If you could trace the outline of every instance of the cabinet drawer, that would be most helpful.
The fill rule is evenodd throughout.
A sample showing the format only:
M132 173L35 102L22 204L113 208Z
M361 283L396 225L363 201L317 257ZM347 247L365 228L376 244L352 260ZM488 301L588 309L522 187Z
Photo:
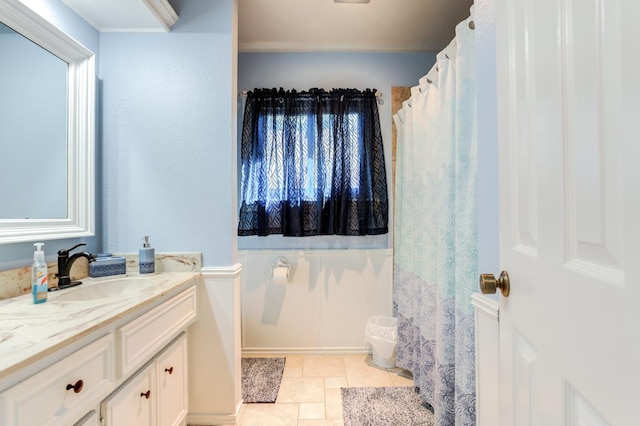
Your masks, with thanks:
M173 298L120 328L118 334L120 349L120 377L128 376L153 356L174 337L194 321L196 314L196 287L191 287Z
M56 363L26 380L0 394L0 425L43 425L72 424L100 401L102 397L114 389L114 336L109 334Z
M149 364L123 385L118 390L101 403L101 416L104 420L104 426L113 426L134 425L138 426L147 425L156 425L155 410L157 395L155 383L154 364Z

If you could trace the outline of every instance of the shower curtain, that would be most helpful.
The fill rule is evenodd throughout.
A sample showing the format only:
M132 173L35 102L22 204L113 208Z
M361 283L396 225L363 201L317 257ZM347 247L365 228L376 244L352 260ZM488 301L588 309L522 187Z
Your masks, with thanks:
M437 57L437 63L411 92L411 97L394 117L398 133L397 147L394 258L394 314L398 319L398 336L397 365L413 373L414 381L422 400L433 408L436 426L475 425L475 354L474 317L471 305L471 293L477 289L477 252L475 62L473 8L470 17L456 26L456 37Z

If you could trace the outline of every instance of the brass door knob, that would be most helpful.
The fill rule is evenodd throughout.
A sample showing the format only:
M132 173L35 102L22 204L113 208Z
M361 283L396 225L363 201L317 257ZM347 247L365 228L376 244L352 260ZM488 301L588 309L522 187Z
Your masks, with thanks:
M500 289L503 296L508 297L510 290L510 282L508 274L506 271L502 271L500 276L497 280L493 274L481 274L479 281L480 289L483 294L495 294L498 287Z

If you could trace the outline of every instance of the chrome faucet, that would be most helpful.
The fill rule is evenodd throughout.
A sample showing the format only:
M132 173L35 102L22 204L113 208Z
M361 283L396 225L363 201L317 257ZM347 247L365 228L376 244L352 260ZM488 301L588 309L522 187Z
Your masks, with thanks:
M78 247L86 245L85 243L80 243L69 249L62 249L58 251L58 272L56 275L58 278L58 284L56 290L67 288L82 284L82 281L71 281L69 276L71 268L74 262L81 257L85 257L89 262L93 262L96 257L88 252L78 252L69 256L70 252Z

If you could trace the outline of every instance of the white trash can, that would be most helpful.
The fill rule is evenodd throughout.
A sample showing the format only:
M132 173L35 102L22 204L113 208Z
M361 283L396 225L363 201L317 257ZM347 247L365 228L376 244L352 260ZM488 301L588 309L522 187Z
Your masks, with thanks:
M365 331L365 342L372 347L373 362L378 366L382 368L394 368L396 364L397 330L397 318L385 316L376 316L369 318Z

